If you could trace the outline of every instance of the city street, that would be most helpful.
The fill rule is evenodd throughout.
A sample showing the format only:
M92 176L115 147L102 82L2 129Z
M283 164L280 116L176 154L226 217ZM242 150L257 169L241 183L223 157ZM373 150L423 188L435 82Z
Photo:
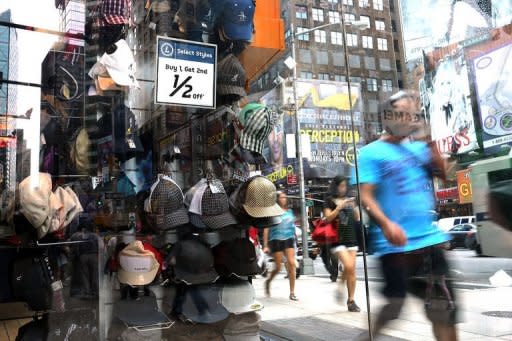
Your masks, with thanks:
M356 300L362 309L362 313L348 313L345 305L340 305L336 302L335 295L338 285L331 283L320 259L315 260L315 276L301 276L297 282L296 293L300 302L293 302L288 299L288 282L284 277L284 273L278 275L272 283L272 298L265 298L263 289L264 279L259 277L253 281L258 298L265 306L261 313L262 317L262 335L266 340L273 341L292 340L296 341L307 340L324 341L352 340L359 334L365 331L368 325L365 288L362 267L362 257L358 256L358 282L356 290ZM460 340L512 340L512 300L512 287L494 288L487 279L497 271L502 269L512 276L512 259L504 259L476 257L473 251L461 249L447 252L457 278L456 292L460 309L458 329ZM403 340L428 341L433 340L430 324L423 315L423 302L410 297L398 320L393 321L385 331L385 335L376 340ZM379 292L381 284L377 258L369 255L368 260L369 270L370 306L373 318L384 302ZM504 317L487 316L496 312Z

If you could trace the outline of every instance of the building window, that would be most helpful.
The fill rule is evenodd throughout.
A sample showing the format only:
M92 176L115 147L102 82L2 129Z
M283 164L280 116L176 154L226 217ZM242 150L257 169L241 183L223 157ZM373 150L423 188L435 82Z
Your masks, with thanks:
M319 73L318 75L318 79L321 80L329 80L329 74L327 73Z
M371 24L370 23L370 17L361 15L360 17L360 21L365 23L368 29L369 27L370 29Z
M375 22L376 30L385 31L385 22L382 20L375 20Z
M369 0L359 0L359 5L361 8L365 8L369 7Z
M356 21L356 18L354 14L346 13L345 12L344 17L346 22L349 23L347 22L352 22Z
M373 37L369 36L362 36L362 44L363 48L372 49L373 49Z
M334 80L338 82L345 82L346 80L346 76L340 75L334 75Z
M391 71L391 63L390 59L385 58L381 58L379 62L380 64L380 70L383 71Z
M345 62L344 55L342 52L333 52L332 55L332 62L333 66L336 66L341 67L345 66Z
M362 81L361 77L353 76L354 77L350 77L350 81L353 83L355 83L360 84Z
M340 13L336 11L329 11L329 22L332 23L340 23Z
M302 27L297 27L297 38L298 40L309 41L309 33L302 34L298 34L301 33L308 30L308 28Z
M343 0L343 4L346 5L353 6L353 0Z
M312 16L314 21L323 22L324 20L324 13L323 9L317 8L312 8Z
M353 47L357 47L358 46L358 42L357 35L355 34L347 33L346 36L347 42L347 46Z
M376 92L378 90L377 83L377 79L373 78L368 78L367 81L367 90L372 92Z
M354 55L349 55L349 66L352 68L360 68L361 66L361 60L360 56Z
M316 51L316 63L320 65L327 65L328 63L328 52L326 51Z
M387 39L383 38L377 38L377 43L378 50L385 51L389 50L388 49L388 43Z
M391 92L393 90L392 81L393 80L383 79L382 82L382 86L381 90L385 92Z
M396 68L397 72L401 72L402 71L401 64L399 60L396 60Z
M338 0L328 0L329 3L333 3L337 4L338 2Z
M305 6L296 6L296 18L299 19L307 19L308 17L307 7Z
M373 0L373 8L376 10L381 10L382 12L383 8L383 0Z
M312 59L311 52L309 49L299 49L298 53L299 61L303 63L310 64L312 63Z
M300 78L305 79L311 79L313 78L313 74L311 72L307 71L301 71L300 74Z
M364 57L365 63L365 65L366 69L370 70L374 70L376 69L376 65L375 58L373 57Z
M315 32L314 30L315 41L319 43L326 43L326 31L322 30L316 30Z
M331 32L331 44L336 45L341 45L343 44L343 40L342 33L340 32Z
M393 42L394 44L394 48L395 52L399 52L400 48L399 50L399 44L398 40L395 39Z
M396 22L395 20L391 20L391 24L392 30L393 32L397 32L397 27Z

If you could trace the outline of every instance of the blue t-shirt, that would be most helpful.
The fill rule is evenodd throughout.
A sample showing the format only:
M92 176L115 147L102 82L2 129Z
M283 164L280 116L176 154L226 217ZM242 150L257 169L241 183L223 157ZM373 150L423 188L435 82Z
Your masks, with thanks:
M287 210L281 217L283 221L279 224L271 227L269 233L269 240L285 240L295 238L295 218L291 210Z
M449 236L434 226L431 211L435 206L432 182L425 167L431 163L431 153L426 144L422 142L405 143L397 145L378 140L362 148L358 157L359 175L359 183L375 184L375 197L381 208L387 217L404 228L407 236L407 244L403 246L394 246L386 240L379 226L371 226L369 237L370 246L379 255L411 251L434 245L443 243L449 240ZM352 179L356 180L354 173Z

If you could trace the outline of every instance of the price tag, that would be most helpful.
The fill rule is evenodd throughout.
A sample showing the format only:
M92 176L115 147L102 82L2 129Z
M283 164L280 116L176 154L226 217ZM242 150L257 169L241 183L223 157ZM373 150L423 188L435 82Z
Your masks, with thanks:
M131 138L127 138L126 140L129 148L132 149L136 149L136 145L133 139Z
M209 181L209 186L212 193L215 194L225 193L225 190L221 182L220 181L212 180L214 181Z

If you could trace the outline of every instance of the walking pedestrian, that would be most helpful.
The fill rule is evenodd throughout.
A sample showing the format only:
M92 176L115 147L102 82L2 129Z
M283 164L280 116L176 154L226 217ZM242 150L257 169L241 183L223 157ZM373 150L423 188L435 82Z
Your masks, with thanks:
M338 228L338 233L339 239L337 243L332 244L330 252L336 256L343 266L343 270L339 284L339 289L336 293L338 300L342 302L344 298L344 286L346 285L348 293L347 305L349 312L360 312L360 309L355 302L354 298L356 283L356 259L358 248L356 229L360 224L360 215L359 211L355 205L355 197L348 197L348 179L342 176L336 176L331 183L323 206L324 220L329 223L335 223Z
M398 318L407 294L411 293L423 299L426 315L432 323L434 335L437 340L448 341L457 341L456 322L456 308L454 294L448 275L449 268L443 249L449 237L433 224L430 211L434 209L434 198L432 182L432 174L445 178L444 163L436 144L432 142L427 143L428 136L421 132L424 125L420 111L418 97L413 92L401 91L381 104L379 111L381 115L385 133L380 140L374 141L361 149L358 160L359 178L362 203L375 225L370 230L370 241L375 252L380 258L381 269L385 281L383 291L388 303L380 310L372 331L376 336L392 320ZM360 336L359 340L368 340L368 334Z
M286 259L286 268L288 276L290 291L289 299L296 302L298 299L295 294L296 267L295 256L296 235L295 232L295 217L292 211L288 209L288 203L286 194L280 191L277 195L277 203L285 212L281 217L283 221L279 224L269 228L265 228L264 233L264 250L266 253L271 252L273 257L275 266L265 283L265 294L270 297L270 285L275 276L280 272L283 260L283 255Z

